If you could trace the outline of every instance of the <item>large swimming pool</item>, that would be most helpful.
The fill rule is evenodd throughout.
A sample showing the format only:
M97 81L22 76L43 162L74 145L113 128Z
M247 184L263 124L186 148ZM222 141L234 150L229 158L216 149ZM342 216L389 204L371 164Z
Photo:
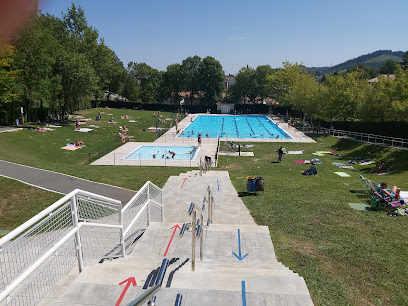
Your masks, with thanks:
M195 146L148 146L144 145L139 147L135 150L127 155L122 159L131 160L157 160L168 159L172 160L185 161L194 160L198 154L199 148Z
M273 122L266 116L257 115L199 115L182 131L179 137L197 137L198 133L201 133L202 137L217 138L255 138L284 139L293 139L290 135Z

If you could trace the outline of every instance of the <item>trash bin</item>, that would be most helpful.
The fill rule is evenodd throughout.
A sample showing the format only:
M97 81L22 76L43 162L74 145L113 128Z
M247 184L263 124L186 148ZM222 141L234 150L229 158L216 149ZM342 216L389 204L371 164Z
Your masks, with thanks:
M254 192L256 191L255 186L255 178L251 176L247 176L249 177L246 177L247 185L247 192Z
M256 177L255 180L255 190L258 191L264 191L264 181L262 177Z

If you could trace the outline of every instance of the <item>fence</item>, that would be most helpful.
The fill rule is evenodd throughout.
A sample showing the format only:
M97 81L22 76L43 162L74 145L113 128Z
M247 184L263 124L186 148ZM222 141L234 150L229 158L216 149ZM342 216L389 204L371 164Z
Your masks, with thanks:
M6 300L6 304L21 305L31 305L38 304L64 275L77 263L80 273L83 269L84 260L91 260L124 256L130 252L130 246L146 229L150 222L163 222L162 190L148 181L123 209L120 201L76 189L11 232L0 240L0 290L0 301ZM17 292L16 288L24 282L25 284Z
M90 152L88 154L88 163L90 164L94 161L109 153L114 150L120 146L129 141L129 138L125 138L125 142L124 141L123 143L121 138L117 137L115 141L109 142L104 145L98 147L98 151Z
M408 139L398 138L391 137L371 134L356 132L332 129L324 129L324 133L332 136L348 138L353 140L378 145L402 149L408 149Z

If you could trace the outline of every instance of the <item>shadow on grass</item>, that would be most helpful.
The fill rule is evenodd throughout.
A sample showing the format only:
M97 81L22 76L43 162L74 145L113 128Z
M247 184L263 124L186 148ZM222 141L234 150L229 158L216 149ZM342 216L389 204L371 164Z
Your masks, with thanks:
M238 196L240 197L253 196L257 196L258 194L259 193L251 192L238 192Z

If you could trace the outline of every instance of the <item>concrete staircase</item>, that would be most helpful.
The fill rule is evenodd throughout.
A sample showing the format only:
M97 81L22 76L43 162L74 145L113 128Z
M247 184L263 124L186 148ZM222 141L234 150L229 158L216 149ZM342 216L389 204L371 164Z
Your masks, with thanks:
M65 280L56 287L47 299L43 300L42 305L115 305L126 285L118 285L130 277L135 277L138 286L130 286L123 299L121 305L125 305L139 295L146 291L155 278L154 272L158 271L168 246L166 257L170 262L161 290L157 294L156 305L174 305L177 293L183 294L182 305L245 305L283 305L313 305L304 279L280 263L276 258L268 227L264 226L257 226L229 180L228 172L213 171L201 176L195 170L176 177L170 177L164 188L165 223L151 223L144 234L137 242L132 253L127 257L87 266L84 272L71 281L75 275L71 275L69 288ZM202 198L206 195L207 185L213 190L216 203L213 216L213 224L204 230L204 254L202 263L199 258L199 241L196 242L196 259L195 272L191 272L191 251L192 239L191 232L186 232L183 238L179 238L177 231L169 246L173 232L172 226L192 221L186 212L191 201L202 204ZM232 253L239 254L238 243L238 228L240 232L240 240L242 255L248 254L244 259L238 260ZM245 281L245 290L242 289Z

